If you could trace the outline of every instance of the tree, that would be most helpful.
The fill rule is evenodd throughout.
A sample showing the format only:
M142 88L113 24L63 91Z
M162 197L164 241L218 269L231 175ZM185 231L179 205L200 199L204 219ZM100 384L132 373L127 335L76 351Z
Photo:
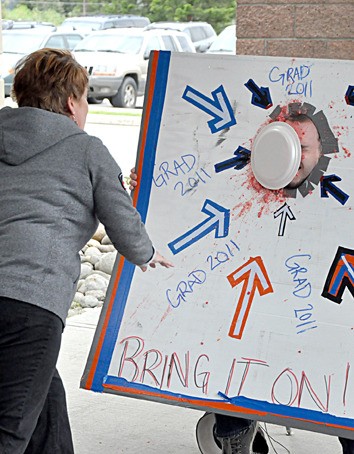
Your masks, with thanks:
M3 9L2 13L4 19L15 20L36 21L41 22L49 22L55 25L61 24L65 17L64 15L53 9L48 8L44 10L40 10L36 7L31 9L27 6L22 4L18 6L11 10Z
M109 1L105 0L20 0L15 8L10 10L16 0L5 0L3 4L3 16L10 19L25 18L35 20L44 20L49 21L48 16L53 16L52 22L59 26L61 15L67 16L102 14L135 14L149 17L152 22L157 21L204 21L209 22L218 33L227 25L234 23L236 12L236 0L195 0L113 0ZM59 16L55 16L57 12Z
M236 0L219 0L216 7L215 5L216 1L206 0L190 0L186 2L182 0L151 0L147 14L151 21L191 21L205 21L210 23L218 33L227 25L234 23L236 12Z

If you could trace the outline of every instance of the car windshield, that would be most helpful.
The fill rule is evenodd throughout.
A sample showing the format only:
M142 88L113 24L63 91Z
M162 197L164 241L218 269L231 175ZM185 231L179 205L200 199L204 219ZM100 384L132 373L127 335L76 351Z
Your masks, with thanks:
M116 35L108 34L103 35L91 35L82 40L75 48L75 51L86 51L91 52L98 51L115 52L127 54L138 54L142 46L143 40L142 36L127 34L114 34Z
M3 52L7 53L11 53L28 54L38 49L43 41L45 35L39 34L39 35L26 32L22 33L15 33L10 31L7 33L3 33L2 39L3 43Z
M214 41L209 48L208 52L214 52L225 51L235 53L236 43L235 26L230 26L223 30L217 37Z

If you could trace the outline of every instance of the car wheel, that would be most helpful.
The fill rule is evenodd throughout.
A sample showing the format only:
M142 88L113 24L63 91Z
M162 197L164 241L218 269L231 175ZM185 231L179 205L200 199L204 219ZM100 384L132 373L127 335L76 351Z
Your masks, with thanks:
M101 99L96 98L92 97L88 97L87 100L89 104L101 104L103 100Z
M120 87L116 95L110 98L110 103L111 101L112 106L117 107L130 108L134 108L136 104L137 94L137 87L136 83L134 79L130 77L126 77Z

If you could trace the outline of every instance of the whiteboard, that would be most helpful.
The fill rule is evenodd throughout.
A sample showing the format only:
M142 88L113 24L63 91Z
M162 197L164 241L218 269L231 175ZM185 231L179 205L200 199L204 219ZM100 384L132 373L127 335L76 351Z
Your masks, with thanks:
M107 296L81 383L82 388L228 414L354 438L354 254L352 196L354 189L353 168L354 62L346 61L152 52L136 167L141 180L133 198L157 249L174 263L174 269L149 270L145 274L122 258L117 260ZM251 161L255 140L269 123L282 121L292 111L305 113L317 128L321 143L321 154L312 172L299 188L274 190L265 188L255 179ZM277 169L281 162L269 147L269 169Z

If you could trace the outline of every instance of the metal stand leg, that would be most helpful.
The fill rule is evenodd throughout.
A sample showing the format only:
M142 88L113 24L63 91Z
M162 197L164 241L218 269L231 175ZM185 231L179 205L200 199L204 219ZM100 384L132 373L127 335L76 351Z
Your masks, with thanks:
M286 426L286 435L290 436L293 435L293 431L291 427Z

